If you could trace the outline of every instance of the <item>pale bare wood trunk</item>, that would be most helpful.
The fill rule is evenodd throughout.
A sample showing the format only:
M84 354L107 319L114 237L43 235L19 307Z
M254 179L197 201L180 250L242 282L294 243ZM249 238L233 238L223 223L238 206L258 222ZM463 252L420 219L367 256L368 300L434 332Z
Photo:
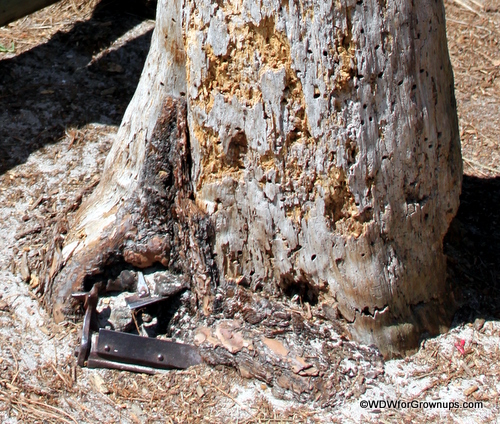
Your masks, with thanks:
M189 279L200 311L209 316L237 284L265 296L298 296L312 307L312 316L343 317L354 339L378 346L386 356L399 355L417 346L420 335L445 331L454 306L446 282L446 264L442 249L443 238L458 206L462 172L452 72L447 52L443 2L378 1L232 2L160 0L152 45L138 89L127 111L108 159L100 185L80 210L64 243L57 240L47 261L45 300L59 320L72 310L70 293L114 273L119 266L143 268L156 263Z

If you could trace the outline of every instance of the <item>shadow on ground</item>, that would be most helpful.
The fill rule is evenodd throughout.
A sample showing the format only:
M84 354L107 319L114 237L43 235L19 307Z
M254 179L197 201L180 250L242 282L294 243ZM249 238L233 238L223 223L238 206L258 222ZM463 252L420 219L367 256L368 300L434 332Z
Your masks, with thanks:
M89 123L99 123L111 125L119 125L125 110L136 88L149 49L151 31L129 41L119 48L111 51L92 62L93 56L110 45L121 36L151 16L151 9L137 8L137 2L108 1L100 2L90 20L78 23L67 33L59 32L47 42L11 59L0 61L0 173L4 173L11 168L26 161L31 153L47 144L56 142L63 136L67 128L81 127Z
M464 176L460 208L445 239L444 248L448 258L448 269L454 292L460 307L454 317L454 325L473 321L477 318L494 319L500 319L500 220L500 177L488 179L469 176Z

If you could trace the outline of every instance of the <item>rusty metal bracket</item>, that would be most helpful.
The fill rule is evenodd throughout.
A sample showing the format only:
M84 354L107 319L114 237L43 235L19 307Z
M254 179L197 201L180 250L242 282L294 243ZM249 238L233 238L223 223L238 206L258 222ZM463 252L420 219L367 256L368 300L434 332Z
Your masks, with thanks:
M90 368L110 368L134 372L153 374L159 369L184 369L202 363L202 359L196 347L191 345L151 338L125 333L103 329L99 329L98 333L92 333L92 324L96 322L95 318L100 286L95 284L89 293L77 293L72 296L76 299L84 302L85 312L82 333L81 344L76 353L79 366L86 366Z
M122 363L127 363L163 369L184 369L201 363L201 358L197 350L194 346L157 339L103 329L100 329L97 344L97 348L96 352L100 357Z
M85 312L83 322L82 334L80 347L77 352L77 361L78 365L83 367L91 349L91 340L90 338L91 324L95 316L98 299L98 292L100 286L96 284L92 288L90 292L86 293L77 293L72 296L77 300L83 301Z

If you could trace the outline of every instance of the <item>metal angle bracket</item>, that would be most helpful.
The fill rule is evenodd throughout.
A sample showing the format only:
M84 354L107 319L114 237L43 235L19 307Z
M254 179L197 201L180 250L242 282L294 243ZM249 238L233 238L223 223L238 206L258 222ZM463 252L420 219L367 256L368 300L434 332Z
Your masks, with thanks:
M104 329L100 329L97 343L96 354L105 359L125 363L163 369L184 369L202 362L201 358L197 350L194 346L157 339L139 336L132 334L118 332Z
M184 369L203 362L196 346L163 340L103 329L99 329L98 334L92 332L92 322L96 314L99 286L95 285L90 292L73 294L73 298L84 302L85 312L82 333L81 344L76 353L78 360L78 365L93 368L110 368L142 373L154 374L159 369Z

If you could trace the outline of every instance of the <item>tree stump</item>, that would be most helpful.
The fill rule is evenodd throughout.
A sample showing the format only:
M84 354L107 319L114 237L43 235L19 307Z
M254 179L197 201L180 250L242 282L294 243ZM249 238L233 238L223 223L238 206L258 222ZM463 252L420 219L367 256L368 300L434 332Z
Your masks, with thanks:
M420 336L445 330L454 308L447 285L443 238L458 208L462 170L452 71L447 49L443 3L427 0L417 4L407 0L377 1L267 1L160 0L151 48L137 91L126 112L97 189L81 207L64 240L57 236L46 260L44 300L59 320L72 311L71 293L117 275L123 268L136 269L158 266L189 279L197 310L206 317L218 312L229 289L239 286L273 299L298 297L314 317L317 310L328 311L332 320L343 318L354 340L376 345L386 357L401 355L417 346Z

